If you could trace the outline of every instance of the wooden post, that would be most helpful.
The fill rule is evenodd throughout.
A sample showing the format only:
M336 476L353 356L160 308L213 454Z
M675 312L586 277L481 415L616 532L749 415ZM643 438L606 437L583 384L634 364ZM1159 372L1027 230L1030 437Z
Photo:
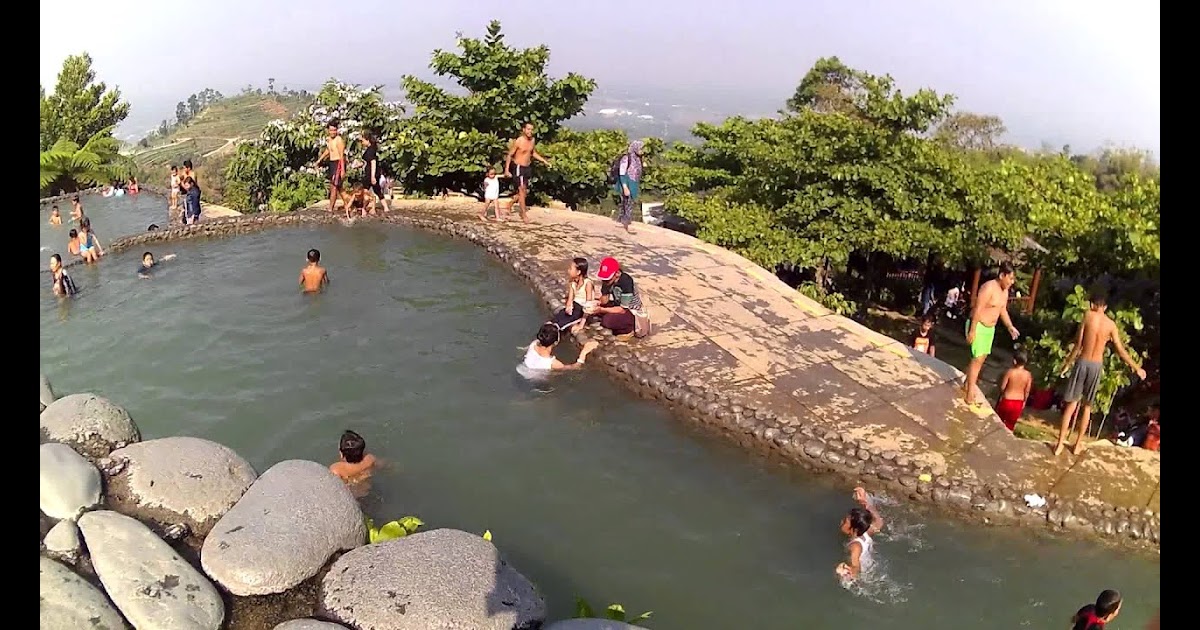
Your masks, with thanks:
M976 267L974 271L970 292L971 298L971 304L972 310L976 303L977 296L981 277L981 267Z
M1040 268L1036 268L1031 283L1030 293L1027 305L1025 311L1026 315L1031 315L1034 311L1035 303L1039 288L1042 271Z

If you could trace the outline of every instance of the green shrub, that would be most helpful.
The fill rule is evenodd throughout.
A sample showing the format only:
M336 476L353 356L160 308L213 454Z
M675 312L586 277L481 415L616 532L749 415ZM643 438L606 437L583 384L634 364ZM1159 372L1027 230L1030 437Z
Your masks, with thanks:
M371 519L365 519L369 535L369 543L375 544L406 536L416 532L425 523L415 516L407 516L398 520L389 522L376 529Z
M302 209L326 197L328 193L322 181L316 176L309 174L293 174L272 187L268 203L269 209L274 212L288 212Z
M854 314L858 308L857 303L848 299L842 294L838 292L827 292L818 287L815 282L805 282L798 288L799 292L839 315L848 317Z
M622 604L616 603L609 604L600 615L596 614L591 605L583 597L577 597L575 618L591 618L606 619L635 625L650 618L654 612L648 611L631 618L626 619L626 612Z

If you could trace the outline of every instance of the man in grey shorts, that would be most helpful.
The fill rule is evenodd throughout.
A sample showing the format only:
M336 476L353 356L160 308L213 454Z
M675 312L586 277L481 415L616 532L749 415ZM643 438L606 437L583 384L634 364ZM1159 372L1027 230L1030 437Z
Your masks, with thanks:
M1063 376L1073 367L1064 398L1067 404L1062 417L1059 437L1054 450L1055 457L1062 453L1069 433L1071 419L1080 406L1079 432L1071 452L1078 455L1083 452L1083 438L1087 432L1092 407L1103 371L1103 362L1107 344L1111 341L1118 355L1141 380L1146 378L1146 372L1134 363L1124 346L1115 323L1106 313L1106 298L1102 292L1093 292L1090 298L1090 308L1084 315L1073 346L1064 363Z

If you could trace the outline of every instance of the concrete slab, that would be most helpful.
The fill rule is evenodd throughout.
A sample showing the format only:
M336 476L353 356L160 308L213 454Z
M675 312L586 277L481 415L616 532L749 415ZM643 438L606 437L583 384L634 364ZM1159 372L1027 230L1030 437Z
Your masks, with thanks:
M790 370L813 365L813 358L806 354L794 352L794 346L788 337L784 336L734 330L728 333L710 337L711 341L763 376L770 376Z
M890 405L883 404L866 409L853 415L827 420L822 425L838 432L843 440L851 439L858 445L865 445L876 452L895 451L903 454L928 469L934 474L944 474L947 467L945 457L935 449L936 438L915 425L909 418Z
M819 364L774 375L771 379L772 384L779 390L787 392L808 409L810 418L819 422L836 420L859 413L869 408L884 404L882 400L833 367L828 364Z
M941 384L915 393L905 398L892 401L893 405L917 424L935 436L943 443L938 448L944 452L952 453L961 451L981 438L997 429L1005 430L998 417L988 409L988 413L982 417L963 402L960 388L950 384Z
M890 352L881 348L872 349L856 356L832 363L834 367L880 397L889 401L908 397L924 391L940 382L940 378L917 361L906 355L899 344L893 344L890 348L900 352Z
M768 324L734 301L723 296L682 302L676 312L681 317L698 330L711 337L735 331L756 331L769 328Z
M698 342L661 347L639 348L639 355L654 364L663 366L672 372L687 375L689 379L697 378L715 387L721 387L758 376L754 370L738 361L718 346L705 339Z
M808 355L805 364L814 364L846 360L872 349L871 345L851 335L838 326L833 316L811 317L797 322L780 333L787 336L793 345L793 353Z
M1157 454L1144 449L1119 447L1106 442L1097 442L1087 449L1067 474L1054 486L1053 491L1061 496L1070 497L1083 503L1135 506L1148 506L1159 485L1159 462ZM1060 457L1071 457L1067 452Z

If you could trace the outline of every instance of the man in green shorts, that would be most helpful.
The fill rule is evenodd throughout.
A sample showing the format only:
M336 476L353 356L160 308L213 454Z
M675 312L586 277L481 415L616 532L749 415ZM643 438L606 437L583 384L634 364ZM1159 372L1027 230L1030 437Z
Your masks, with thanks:
M1000 264L998 277L983 284L974 300L971 316L966 329L966 339L970 346L972 358L968 368L964 391L964 400L969 404L985 404L985 400L972 400L972 393L976 387L981 369L991 351L994 339L997 320L1002 321L1015 341L1020 333L1013 325L1007 311L1009 290L1015 281L1015 272L1010 262Z

